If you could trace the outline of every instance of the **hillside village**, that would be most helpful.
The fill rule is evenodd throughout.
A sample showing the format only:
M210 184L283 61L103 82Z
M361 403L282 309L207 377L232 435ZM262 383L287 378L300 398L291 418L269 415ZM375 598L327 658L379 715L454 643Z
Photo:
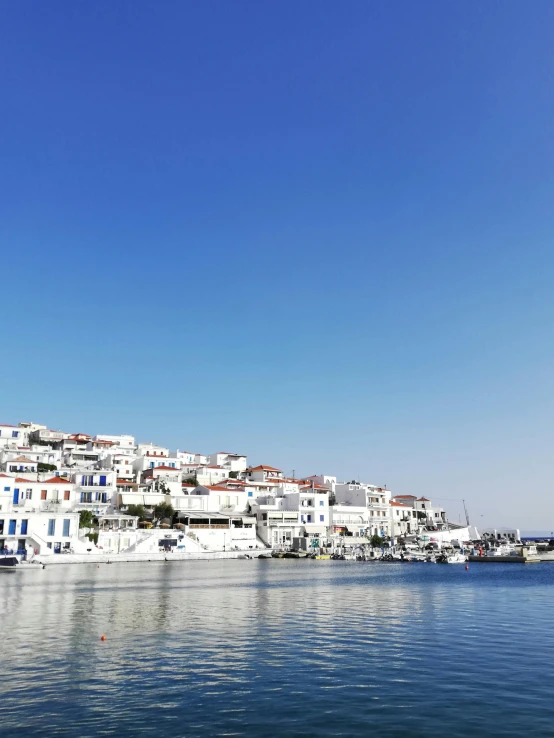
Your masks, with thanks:
M61 432L36 423L21 422L17 425L0 425L0 550L28 556L62 554L183 552L281 550L300 548L307 550L330 550L339 546L382 545L420 539L446 541L468 537L468 528L447 522L445 510L423 497L393 494L388 488L358 480L340 481L332 475L315 475L300 479L288 477L279 468L266 464L249 464L246 454L224 451L207 454L166 448L152 443L137 443L134 436Z

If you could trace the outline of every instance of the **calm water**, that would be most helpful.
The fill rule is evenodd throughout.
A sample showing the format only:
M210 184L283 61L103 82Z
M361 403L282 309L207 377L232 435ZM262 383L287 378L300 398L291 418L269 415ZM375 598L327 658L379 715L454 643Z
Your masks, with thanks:
M0 575L1 629L0 736L157 736L494 736L554 736L554 628L554 564L460 566L281 560L128 564L53 567L25 575Z

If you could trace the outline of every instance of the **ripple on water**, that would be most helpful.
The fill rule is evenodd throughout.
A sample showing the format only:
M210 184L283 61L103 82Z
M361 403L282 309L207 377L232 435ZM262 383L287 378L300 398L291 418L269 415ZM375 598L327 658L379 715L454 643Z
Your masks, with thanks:
M0 720L2 738L26 736L239 736L446 736L518 736L531 731L534 737L554 735L554 709L550 695L553 672L550 619L554 601L554 567L472 566L469 573L458 567L414 566L280 560L272 561L191 562L171 565L48 568L32 583L5 576L0 582L4 615L1 652L3 672ZM106 643L99 643L100 633L109 634Z

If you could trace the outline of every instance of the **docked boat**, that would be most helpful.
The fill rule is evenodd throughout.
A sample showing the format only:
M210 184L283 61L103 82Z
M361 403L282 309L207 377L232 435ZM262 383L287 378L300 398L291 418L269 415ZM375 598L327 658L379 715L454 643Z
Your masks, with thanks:
M32 561L20 560L15 556L8 556L0 558L0 571L11 573L17 573L41 570L45 568L44 564L37 561Z
M455 564L466 563L467 559L466 555L461 552L457 552L451 553L443 552L435 558L436 563L449 564Z
M469 555L468 560L474 563L537 563L541 560L537 553L536 546L502 545L485 551L480 547L478 555Z

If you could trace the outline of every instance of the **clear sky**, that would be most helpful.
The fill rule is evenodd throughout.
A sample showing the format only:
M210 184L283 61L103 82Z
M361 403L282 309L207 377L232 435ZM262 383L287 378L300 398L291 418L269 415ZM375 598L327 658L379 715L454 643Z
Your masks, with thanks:
M31 420L71 432L130 432L139 438L193 451L231 450L297 474L325 473L387 485L396 492L467 501L472 522L538 528L554 527L553 479L554 261L554 5L550 0L481 2L329 0L69 2L3 2L0 7L0 229L3 330L0 369L0 422Z

